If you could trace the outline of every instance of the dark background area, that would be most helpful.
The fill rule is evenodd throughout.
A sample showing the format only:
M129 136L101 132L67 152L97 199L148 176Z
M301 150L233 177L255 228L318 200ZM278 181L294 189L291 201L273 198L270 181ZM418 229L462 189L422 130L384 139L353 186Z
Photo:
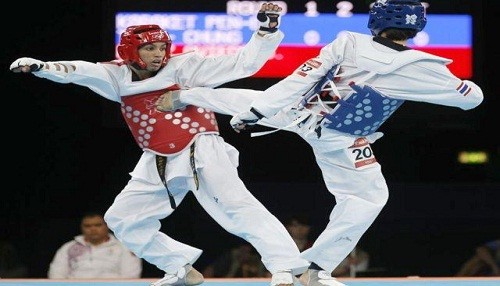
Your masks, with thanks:
M2 69L4 140L4 169L0 217L0 240L12 241L20 252L19 258L28 266L30 277L44 278L50 261L57 248L78 233L81 214L90 209L104 212L125 184L141 153L128 130L121 122L117 103L107 101L87 89L73 85L62 85L29 75L11 73L8 65L18 57L27 56L46 61L69 60L104 61L113 58L113 11L119 7L141 7L145 10L165 7L163 11L224 11L225 1L113 1L53 0L34 3L14 2L2 18L3 36ZM371 267L385 267L390 275L452 276L478 244L500 237L500 146L496 139L499 129L498 111L500 104L497 94L498 48L493 42L498 33L492 1L433 0L429 3L438 10L474 14L474 81L484 89L485 101L477 108L467 112L447 107L408 102L380 129L386 134L373 147L389 184L391 197L386 208L361 240L361 246L371 254ZM293 133L280 132L262 137L250 138L249 134L238 135L230 129L228 116L218 116L222 136L240 151L240 173L250 190L281 220L294 213L305 212L312 218L313 239L325 226L335 201L324 186L309 146ZM224 231L204 212L192 196L188 196L176 212L164 221L162 229L174 238L206 250L194 267L202 268L222 250L240 241ZM457 164L456 157L459 150L484 150L490 154L490 162L484 165L465 166ZM224 86L263 89L279 80L250 78L230 83ZM161 276L161 272L145 262L144 277ZM295 1L291 8L299 11L306 1Z

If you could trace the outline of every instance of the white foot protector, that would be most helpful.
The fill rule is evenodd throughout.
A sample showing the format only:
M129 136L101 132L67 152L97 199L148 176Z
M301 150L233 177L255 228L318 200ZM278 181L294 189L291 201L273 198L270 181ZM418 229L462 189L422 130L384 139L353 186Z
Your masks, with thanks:
M324 270L319 270L309 269L301 275L299 279L302 284L302 285L307 286L348 286L344 284L335 279L335 278L331 276L331 274Z

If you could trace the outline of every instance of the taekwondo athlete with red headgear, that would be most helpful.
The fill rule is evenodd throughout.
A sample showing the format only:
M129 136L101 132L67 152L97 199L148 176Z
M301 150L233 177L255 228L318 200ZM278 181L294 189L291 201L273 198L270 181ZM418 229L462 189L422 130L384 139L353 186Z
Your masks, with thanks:
M118 195L105 215L106 222L117 238L137 255L165 272L165 277L155 282L151 286L196 285L203 282L203 276L191 265L202 255L202 250L175 240L160 230L160 219L170 216L190 190L205 211L227 231L251 243L259 253L265 266L272 274L271 285L292 285L294 276L304 271L308 267L308 262L299 258L299 250L283 225L252 195L238 176L238 151L220 136L215 115L210 109L188 106L174 112L159 112L154 104L161 95L169 93L173 90L202 86L215 87L227 82L249 76L257 72L274 53L284 36L279 29L281 6L265 2L258 13L260 27L245 46L235 54L211 57L192 52L175 55L170 54L171 41L168 33L156 25L141 25L128 27L121 36L118 52L122 60L99 63L92 63L84 61L64 61L46 62L26 57L15 60L9 68L15 72L30 72L35 76L61 83L71 83L87 87L105 98L120 103L123 117L143 153L134 170L130 173L131 179Z
M336 286L345 285L331 276L332 271L347 257L387 203L389 192L384 176L371 147L372 143L383 135L376 130L407 100L449 106L467 110L477 107L484 100L481 88L471 81L458 78L446 67L450 60L412 49L407 46L408 40L414 37L425 27L427 20L424 6L418 0L388 0L375 2L369 13L368 26L372 35L349 32L342 33L331 43L322 48L317 56L306 61L290 75L264 91L222 88L199 88L177 91L177 100L184 104L194 104L211 109L218 113L234 115L230 122L237 132L256 123L277 129L253 134L254 136L266 134L279 129L296 133L311 146L328 191L334 196L336 202L329 217L330 221L311 247L301 253L301 257L311 262L311 267L299 278L304 286ZM175 107L176 101L170 106L162 106L169 101L159 98L159 109L164 110Z

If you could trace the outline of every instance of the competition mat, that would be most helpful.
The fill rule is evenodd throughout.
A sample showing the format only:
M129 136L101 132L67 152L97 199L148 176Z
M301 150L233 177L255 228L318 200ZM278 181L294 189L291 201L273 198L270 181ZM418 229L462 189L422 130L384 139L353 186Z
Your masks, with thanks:
M443 277L435 278L413 277L407 277L403 278L339 278L338 280L348 286L500 286L500 277L481 277L459 278L451 278ZM118 280L59 280L37 279L0 279L0 286L147 286L158 278L147 278L142 279ZM270 279L266 278L239 279L225 278L206 278L205 281L201 286L269 286Z

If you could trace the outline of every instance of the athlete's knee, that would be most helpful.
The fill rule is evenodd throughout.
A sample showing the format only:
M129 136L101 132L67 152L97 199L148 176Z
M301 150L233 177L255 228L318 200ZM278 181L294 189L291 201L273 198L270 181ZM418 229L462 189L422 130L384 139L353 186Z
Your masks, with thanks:
M219 221L219 224L227 231L233 234L235 234L243 229L246 229L249 224L256 221L261 221L259 222L267 221L272 215L262 204L255 199L252 198L244 201L241 201L237 204L231 204L231 206L224 206L223 209L224 216L225 216L223 221Z
M385 187L380 188L377 190L377 194L375 199L375 203L379 208L383 208L387 203L389 198L389 191L386 185Z
M381 209L385 206L388 201L389 197L389 192L388 187L384 178L382 177L378 179L373 181L373 183L371 187L372 191L370 193L370 199L369 199L374 206L376 208Z
M126 222L126 215L122 212L118 211L117 209L112 206L105 212L104 219L107 224L109 229L110 229L114 232L116 236L120 236L121 232L122 232L126 229L128 224Z
M380 186L382 187L373 188L368 196L364 196L361 203L363 206L362 208L366 215L370 217L376 217L382 210L388 202L389 195L388 188Z
M386 190L379 190L377 197L372 201L372 205L371 207L375 217L380 213L387 203L388 199L388 191Z
M114 206L113 204L112 206L108 208L104 215L104 219L108 225L113 223L116 220L117 216Z

